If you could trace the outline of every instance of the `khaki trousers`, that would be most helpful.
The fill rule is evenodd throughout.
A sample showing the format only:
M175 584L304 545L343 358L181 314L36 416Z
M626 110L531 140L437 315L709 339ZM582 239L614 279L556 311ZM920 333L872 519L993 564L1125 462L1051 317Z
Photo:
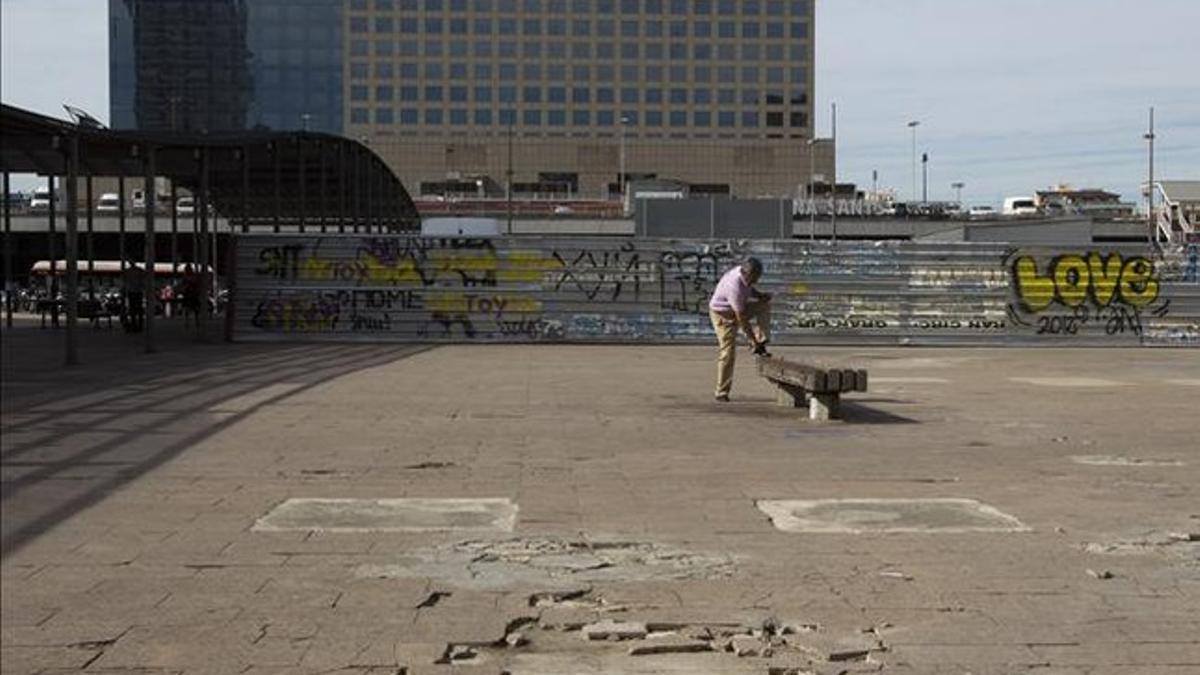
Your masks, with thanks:
M738 326L734 319L710 309L710 318L717 336L719 346L715 396L728 396L731 390L734 372ZM747 302L746 315L757 334L757 339L761 342L770 340L770 331L771 315L769 302Z

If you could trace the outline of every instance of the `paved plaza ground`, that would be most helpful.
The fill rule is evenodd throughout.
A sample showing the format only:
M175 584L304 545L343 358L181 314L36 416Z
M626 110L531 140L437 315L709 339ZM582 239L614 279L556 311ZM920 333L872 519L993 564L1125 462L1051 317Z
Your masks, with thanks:
M809 673L1195 675L1200 665L1200 350L779 348L777 354L866 368L870 391L846 397L844 421L810 423L800 411L780 409L743 349L731 404L712 401L715 348L657 346L464 346L199 344L168 324L156 355L140 354L140 342L117 331L81 330L82 367L61 368L61 334L24 322L3 335L2 673L451 673L531 675Z

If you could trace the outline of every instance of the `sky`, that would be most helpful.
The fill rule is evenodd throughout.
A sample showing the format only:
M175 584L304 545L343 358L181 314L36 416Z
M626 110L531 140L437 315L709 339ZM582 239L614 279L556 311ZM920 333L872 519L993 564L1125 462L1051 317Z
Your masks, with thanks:
M1148 169L1146 134L1150 106L1156 107L1156 176L1200 180L1200 39L1200 0L817 0L816 100L819 136L831 134L831 103L838 104L838 179L870 188L875 170L881 187L894 187L902 198L912 197L912 138L907 122L918 120L918 153L929 153L929 198L953 199L952 183L962 181L964 203L999 205L1006 196L1024 195L1058 184L1109 189L1134 202ZM0 98L6 103L61 117L65 101L108 121L107 0L1 0L0 5Z

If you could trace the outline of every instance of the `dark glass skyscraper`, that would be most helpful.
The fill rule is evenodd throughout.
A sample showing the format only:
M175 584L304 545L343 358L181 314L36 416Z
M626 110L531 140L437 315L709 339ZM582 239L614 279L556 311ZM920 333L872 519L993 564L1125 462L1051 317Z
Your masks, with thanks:
M116 128L215 132L255 128L300 129L338 133L342 132L342 0L110 0L110 77L112 124Z

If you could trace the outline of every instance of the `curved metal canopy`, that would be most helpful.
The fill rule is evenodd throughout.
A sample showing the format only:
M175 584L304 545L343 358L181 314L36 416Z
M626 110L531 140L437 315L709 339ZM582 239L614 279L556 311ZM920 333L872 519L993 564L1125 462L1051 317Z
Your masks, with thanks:
M198 194L207 191L209 203L224 217L243 226L312 224L359 225L391 231L419 231L419 216L411 197L384 161L363 143L323 133L254 131L208 134L107 130L90 125L78 125L4 104L0 108L0 171L62 176L68 173L69 148L78 139L80 176L146 176L148 157L153 157L154 174Z

